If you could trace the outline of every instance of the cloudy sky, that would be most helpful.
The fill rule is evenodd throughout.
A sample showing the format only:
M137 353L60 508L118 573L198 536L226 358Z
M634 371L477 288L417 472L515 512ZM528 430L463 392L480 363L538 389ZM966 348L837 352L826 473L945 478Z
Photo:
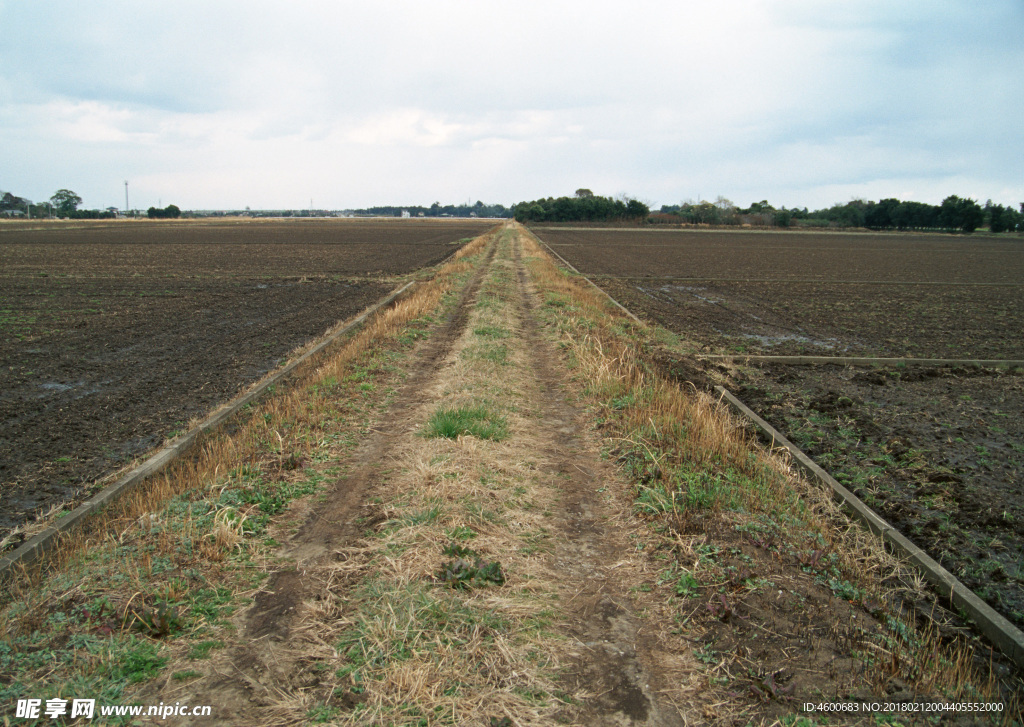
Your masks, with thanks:
M123 206L126 179L132 207L241 208L348 208L372 205L515 201L567 194L582 186L604 195L637 197L654 206L722 195L744 206L764 198L777 205L821 207L855 198L895 197L937 203L949 193L1017 205L1024 196L1024 1L868 0L755 0L603 2L422 0L361 2L176 0L168 3L0 0L0 189L39 201L66 187L83 197L85 207Z

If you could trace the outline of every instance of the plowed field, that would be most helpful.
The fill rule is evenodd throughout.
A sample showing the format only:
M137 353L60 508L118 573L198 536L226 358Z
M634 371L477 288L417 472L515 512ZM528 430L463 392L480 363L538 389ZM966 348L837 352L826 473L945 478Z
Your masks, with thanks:
M1020 360L1024 358L1024 247L1022 239L955 236L572 229L537 229L543 241L628 308L681 335L694 352L707 354L791 355ZM988 370L961 366L850 367L843 365L798 366L750 362L738 367L703 366L838 478L1018 626L1024 626L1024 424L1024 377L1019 369Z
M231 221L207 222L16 223L0 227L0 536L36 512L82 496L96 479L131 460L274 368L287 354L382 297L412 271L441 261L455 250L458 242L486 230L486 221L356 220Z

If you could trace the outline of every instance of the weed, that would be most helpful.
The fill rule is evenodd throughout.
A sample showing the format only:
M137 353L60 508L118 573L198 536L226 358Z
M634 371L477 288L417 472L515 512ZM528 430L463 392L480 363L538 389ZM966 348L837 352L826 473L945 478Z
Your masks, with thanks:
M469 435L486 440L501 441L509 435L507 420L483 406L473 407L448 407L437 410L429 419L424 430L424 436L456 439L460 436Z
M178 608L163 601L151 607L145 607L138 611L133 612L134 619L139 628L154 638L164 637L180 633L184 627L184 622Z
M217 640L207 640L192 645L188 655L188 659L199 660L209 658L210 652L214 649L224 647L224 642Z
M464 589L492 584L501 585L505 584L505 576L498 561L486 561L475 551L453 542L443 549L443 553L453 559L442 564L435 577L437 581L456 589Z

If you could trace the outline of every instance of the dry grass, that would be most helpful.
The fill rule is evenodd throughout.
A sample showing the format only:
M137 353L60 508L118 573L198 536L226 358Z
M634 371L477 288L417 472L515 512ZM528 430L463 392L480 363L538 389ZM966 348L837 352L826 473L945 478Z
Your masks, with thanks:
M919 575L891 555L879 540L850 521L827 492L809 483L793 466L785 451L770 451L757 443L749 429L720 401L704 393L665 379L645 361L644 349L654 332L622 315L599 292L558 268L525 229L523 235L532 275L547 302L546 309L585 396L597 408L612 453L636 482L636 511L651 523L656 540L664 542L697 581L721 580L722 569L695 549L712 543L707 535L691 535L696 521L700 532L740 529L764 516L788 521L794 544L812 541L821 553L834 554L835 568L849 584L855 584L863 603L891 603L889 629L907 636L903 639L886 638L886 667L875 670L874 681L879 686L898 676L921 694L943 695L952 700L998 701L1006 696L993 672L979 673L973 646L967 640L942 638L937 627L919 626L913 616L902 614L901 601L920 599L925 587Z
M335 644L342 660L335 692L356 690L362 700L354 710L333 715L340 724L415 724L420 718L438 724L487 724L507 718L518 724L548 724L563 702L557 695L558 648L551 609L557 589L541 555L529 545L543 539L543 512L554 495L541 476L529 425L513 402L521 401L527 373L521 349L501 363L473 353L497 326L507 329L515 314L508 306L510 278L499 273L510 241L505 235L493 273L484 280L464 335L454 346L427 400L413 417L422 427L398 441L387 465L393 473L381 489L386 492L372 521L379 521L370 535L337 555L337 562L321 573L319 582L338 584L310 605L306 615L316 624L311 631ZM468 404L489 407L507 419L510 437L500 442L465 435L453 439L425 436L425 425L434 410ZM444 550L454 545L470 549L482 560L499 563L505 577L504 584L454 589L437 579L444 563L454 558Z
M450 304L490 238L485 236L464 247L432 280L419 285L407 297L372 318L361 330L309 360L260 402L246 408L224 430L205 435L188 457L182 458L79 529L63 537L46 560L16 574L5 586L0 613L0 645L11 655L0 691L5 696L27 693L44 698L60 694L71 674L79 696L96 693L117 704L131 684L148 679L167 664L189 663L190 644L224 630L229 616L252 595L268 569L273 540L266 540L271 519L286 513L291 500L316 493L333 470L330 459L355 443L368 417L388 400L387 383L397 377L396 358L426 334L439 308ZM94 645L106 654L101 660L89 655ZM39 652L52 654L43 663L31 656Z

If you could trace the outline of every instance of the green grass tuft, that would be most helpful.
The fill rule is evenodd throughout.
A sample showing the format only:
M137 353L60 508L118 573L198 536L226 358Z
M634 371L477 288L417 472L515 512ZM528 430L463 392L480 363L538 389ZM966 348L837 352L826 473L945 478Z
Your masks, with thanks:
M454 439L467 434L483 439L501 441L508 436L508 426L505 418L482 406L473 407L451 407L440 409L431 416L425 428L424 435L431 438L441 437Z

